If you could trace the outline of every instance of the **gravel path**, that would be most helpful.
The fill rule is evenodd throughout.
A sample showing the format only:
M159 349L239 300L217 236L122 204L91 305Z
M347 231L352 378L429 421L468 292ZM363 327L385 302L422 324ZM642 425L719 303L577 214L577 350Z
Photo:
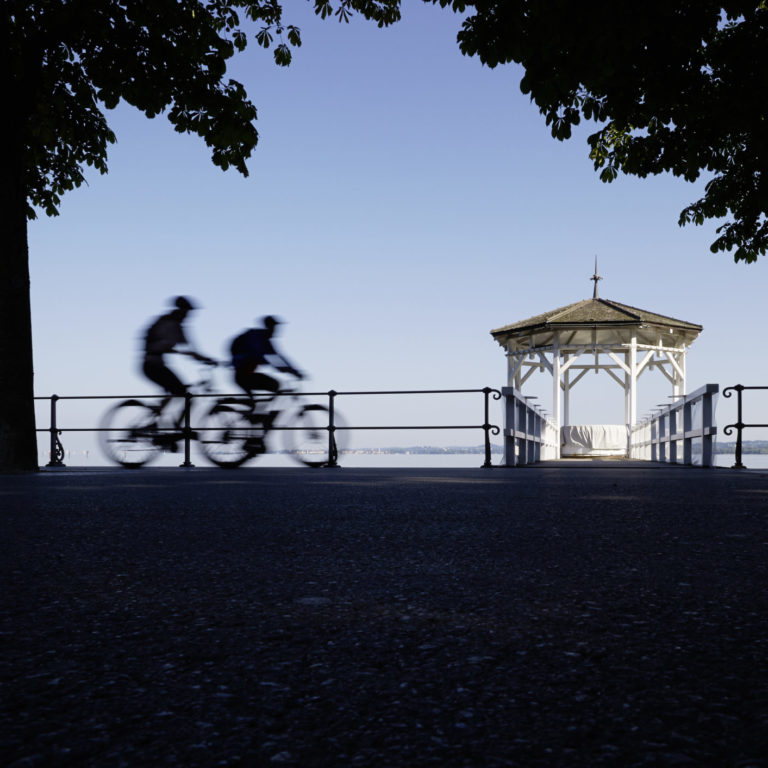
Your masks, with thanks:
M510 470L310 470L294 469L98 471L67 471L0 477L0 630L2 634L0 763L11 768L46 766L521 766L728 766L742 768L768 767L768 475L763 472L618 466L599 468L540 467Z

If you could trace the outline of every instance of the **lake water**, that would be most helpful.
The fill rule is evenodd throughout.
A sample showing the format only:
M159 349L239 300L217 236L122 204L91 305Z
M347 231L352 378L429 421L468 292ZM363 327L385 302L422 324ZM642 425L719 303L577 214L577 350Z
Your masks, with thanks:
M375 468L480 468L485 460L483 454L372 454L344 454L340 460L340 465L348 467ZM285 454L268 454L252 462L247 466L282 467L300 467L291 457ZM70 455L65 457L65 463L69 466L105 466L107 462L100 456L82 456ZM768 454L743 454L742 463L749 469L768 469ZM184 458L180 455L165 454L151 466L178 466ZM731 467L735 462L734 454L717 454L716 465L720 467ZM211 466L203 457L193 455L192 461L198 467ZM491 462L495 465L501 462L501 454L493 454Z
M742 463L749 469L763 469L768 468L768 454L742 454ZM716 465L720 467L732 467L735 461L735 456L732 454L716 454Z

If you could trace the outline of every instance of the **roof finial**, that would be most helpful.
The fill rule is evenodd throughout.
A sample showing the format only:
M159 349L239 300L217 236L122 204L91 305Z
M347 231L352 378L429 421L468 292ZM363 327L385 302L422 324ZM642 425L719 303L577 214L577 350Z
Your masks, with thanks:
M598 290L598 281L603 279L598 273L598 269L597 256L595 256L595 270L594 274L590 279L594 282L593 299L599 299Z

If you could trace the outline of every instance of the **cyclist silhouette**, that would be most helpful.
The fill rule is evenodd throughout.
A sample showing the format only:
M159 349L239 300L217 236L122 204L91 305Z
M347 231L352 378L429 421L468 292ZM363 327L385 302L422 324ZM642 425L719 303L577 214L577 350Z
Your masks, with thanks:
M215 365L215 361L196 351L187 339L184 330L184 323L191 310L197 307L188 297L180 296L173 301L174 309L156 319L145 332L144 341L144 357L142 371L148 379L162 388L169 396L161 405L159 410L162 410L171 397L184 397L188 388L166 364L164 356L170 353L176 353L186 355L204 363ZM177 420L176 427L180 424L183 410Z
M303 374L291 364L285 356L275 348L273 340L277 327L282 322L274 316L266 316L261 320L263 327L249 329L237 336L231 343L232 363L235 381L251 398L254 391L278 392L280 385L279 381L273 377L258 370L261 366L268 365L279 371L289 373L300 379L304 378Z

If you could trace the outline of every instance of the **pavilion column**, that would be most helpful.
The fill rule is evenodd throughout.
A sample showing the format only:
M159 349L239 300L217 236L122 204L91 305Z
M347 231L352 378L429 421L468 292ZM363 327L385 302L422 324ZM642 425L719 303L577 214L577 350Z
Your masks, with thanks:
M678 380L678 391L677 393L678 397L683 397L686 393L686 360L687 356L685 346L683 346L679 358L679 362L682 373Z
M569 426L571 422L570 417L570 369L567 369L564 374L564 390L563 395L564 399L563 412L563 426ZM566 355L566 364L570 356Z
M687 369L686 365L687 357L687 350L684 344L683 349L681 363L683 374L681 385L681 396L685 396L687 392Z
M559 342L559 333L553 334L552 357L553 395L553 419L556 430L557 438L556 458L560 459L561 427L562 423L561 418L561 366Z
M630 382L629 405L628 424L630 428L635 426L637 421L637 337L634 332L631 338L629 367L630 369Z
M624 360L626 368L624 375L625 414L625 423L629 425L631 418L631 354L629 350L626 350L624 356Z

